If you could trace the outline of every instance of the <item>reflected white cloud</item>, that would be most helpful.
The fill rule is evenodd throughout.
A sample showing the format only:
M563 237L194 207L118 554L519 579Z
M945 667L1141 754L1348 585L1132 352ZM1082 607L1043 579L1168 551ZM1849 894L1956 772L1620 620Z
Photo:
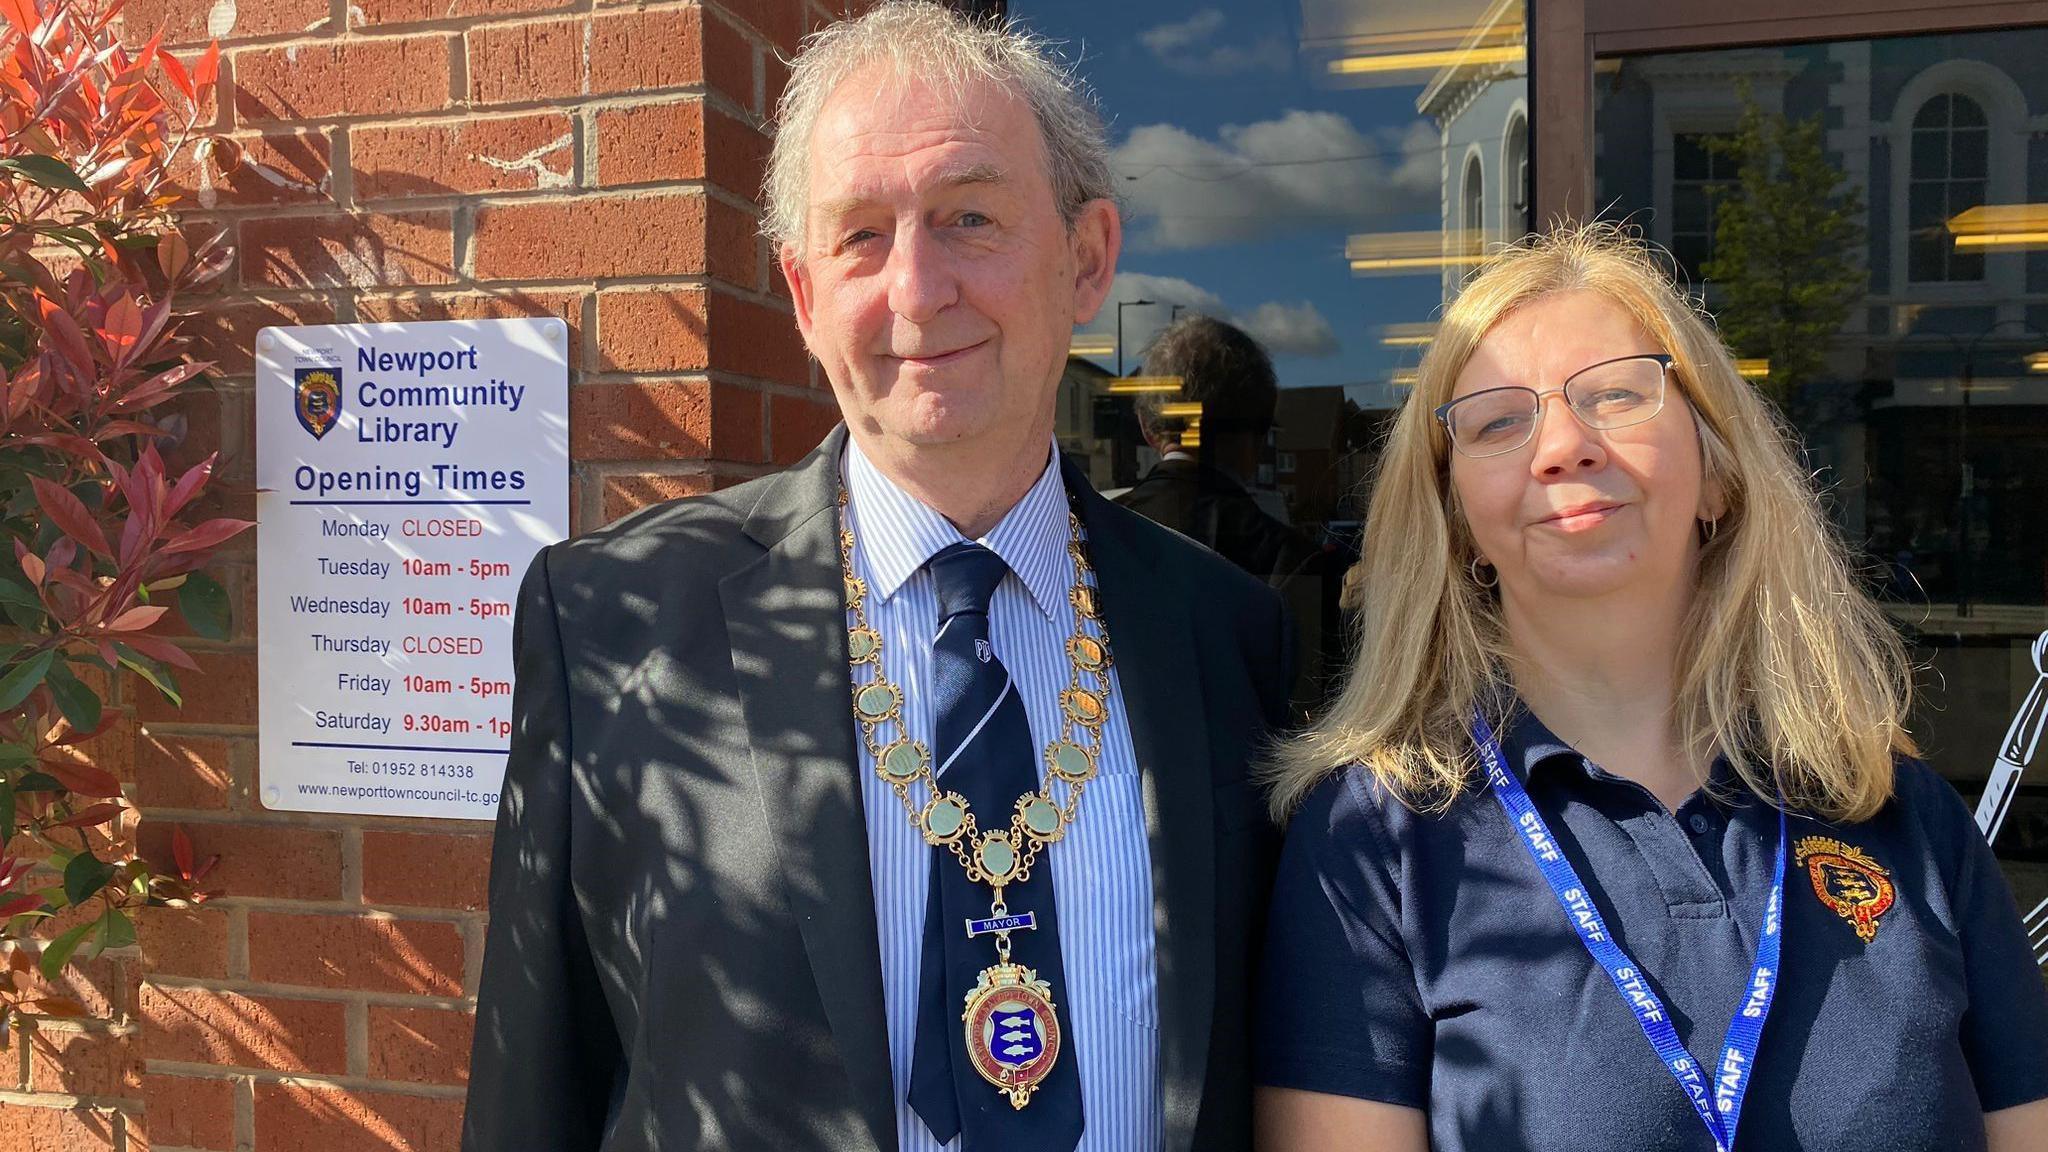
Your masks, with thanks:
M1138 40L1159 63L1169 70L1188 75L1223 76L1254 72L1284 73L1294 65L1295 54L1287 40L1276 34L1263 35L1250 43L1217 42L1217 34L1223 30L1227 18L1215 7L1201 8L1182 20L1161 24L1139 33Z
M1330 323L1311 302L1303 300L1295 303L1269 302L1261 304L1243 317L1241 326L1273 354L1319 358L1333 356L1340 350L1339 342Z
M1139 33L1138 39L1153 55L1162 57L1189 50L1203 43L1220 30L1227 20L1218 8L1206 7L1196 11L1183 20L1164 23Z
M1440 134L1422 120L1365 133L1336 112L1293 109L1272 120L1223 127L1212 141L1170 124L1140 125L1113 151L1112 160L1129 213L1130 241L1133 250L1173 250L1257 240L1304 229L1326 229L1385 214L1424 211L1437 207L1441 196Z
M1118 272L1109 299L1094 323L1083 329L1081 337L1108 349L1103 358L1113 361L1117 302L1152 301L1152 306L1125 308L1123 334L1127 367L1134 368L1147 345L1172 316L1175 307L1235 323L1261 342L1271 355L1322 358L1338 355L1342 346L1331 324L1310 301L1261 303L1240 315L1229 308L1220 296L1184 278L1132 272Z

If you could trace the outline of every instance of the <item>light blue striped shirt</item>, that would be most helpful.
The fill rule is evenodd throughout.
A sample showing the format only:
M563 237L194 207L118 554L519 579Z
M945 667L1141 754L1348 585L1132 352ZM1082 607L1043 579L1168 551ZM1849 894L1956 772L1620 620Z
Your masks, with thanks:
M1163 1137L1151 868L1139 777L1115 666L1097 778L1086 787L1075 826L1049 850L1068 994L1059 1011L1066 1042L1059 1059L1078 1059L1085 1127L1077 1152L1141 1152L1159 1149ZM937 627L937 607L927 559L964 538L945 518L889 482L849 438L841 469L849 491L855 573L868 582L868 621L883 637L883 665L904 692L903 721L909 736L931 743L935 720L929 681L931 642ZM1072 676L1064 645L1072 629L1068 504L1055 451L1034 487L980 540L1011 568L994 593L990 615L991 641L1024 702L1042 776L1044 745L1060 735L1058 697ZM938 1152L941 1147L906 1101L913 1056L931 847L925 845L863 746L862 784L900 1144L902 1152ZM873 677L868 665L854 677L857 684ZM928 798L919 786L912 795L920 805Z

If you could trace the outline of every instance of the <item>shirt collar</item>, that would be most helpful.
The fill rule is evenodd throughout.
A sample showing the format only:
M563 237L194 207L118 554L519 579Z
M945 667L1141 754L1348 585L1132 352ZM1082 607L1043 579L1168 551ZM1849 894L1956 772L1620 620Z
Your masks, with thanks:
M1610 776L1556 735L1519 700L1511 696L1513 717L1504 730L1498 733L1502 754L1509 767L1526 784L1540 771L1576 773L1579 778L1592 779ZM1717 755L1710 769L1709 792L1747 793L1746 788L1725 757Z
M1554 734L1518 699L1513 705L1510 722L1498 734L1502 754L1507 764L1525 784L1540 770L1552 767L1585 769L1587 761L1568 744Z
M868 459L852 437L848 437L841 471L857 521L855 548L861 553L874 595L886 602L938 551L966 539L944 516L899 488ZM1066 551L1072 533L1057 448L1049 442L1047 465L1031 488L978 542L995 552L1029 591L1036 605L1051 619L1058 619L1066 609L1070 572Z

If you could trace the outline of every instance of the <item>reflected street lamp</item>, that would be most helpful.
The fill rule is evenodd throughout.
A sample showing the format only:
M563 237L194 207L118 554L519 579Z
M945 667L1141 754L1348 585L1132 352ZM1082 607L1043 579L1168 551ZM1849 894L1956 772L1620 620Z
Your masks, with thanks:
M1116 374L1120 377L1124 375L1123 309L1132 306L1152 306L1158 303L1147 299L1137 299L1129 301L1120 301L1116 304L1117 316L1116 326L1117 330L1117 369Z

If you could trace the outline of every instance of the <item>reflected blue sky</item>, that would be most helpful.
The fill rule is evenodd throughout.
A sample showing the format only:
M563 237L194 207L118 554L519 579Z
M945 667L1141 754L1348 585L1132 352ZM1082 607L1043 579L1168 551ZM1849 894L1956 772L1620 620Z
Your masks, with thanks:
M1238 0L1190 6L1155 1L1111 5L1095 0L1013 0L1011 15L1064 45L1100 98L1107 118L1128 234L1115 300L1150 299L1228 317L1251 330L1273 351L1283 386L1384 384L1394 366L1414 364L1416 351L1381 347L1381 325L1430 320L1442 297L1437 272L1382 278L1355 277L1344 258L1345 237L1362 232L1435 231L1441 226L1442 147L1437 126L1415 108L1423 84L1344 88L1328 83L1324 60L1304 58L1300 6L1266 0ZM1171 312L1167 306L1124 309L1127 368ZM1114 304L1089 330L1114 332Z

